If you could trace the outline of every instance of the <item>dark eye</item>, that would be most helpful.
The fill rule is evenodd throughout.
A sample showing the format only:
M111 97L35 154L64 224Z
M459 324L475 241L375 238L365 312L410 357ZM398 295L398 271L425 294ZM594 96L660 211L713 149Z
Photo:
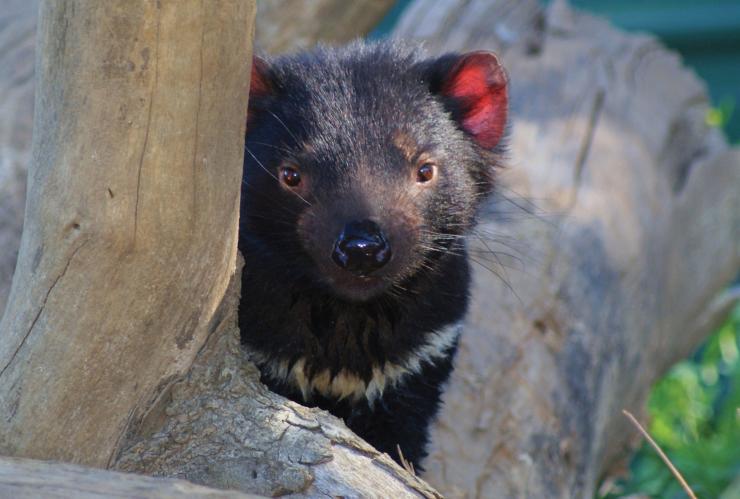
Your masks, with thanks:
M422 183L428 182L434 178L435 172L435 166L431 163L424 163L418 168L417 173L417 182Z
M281 167L279 173L281 181L286 185L290 187L297 187L301 182L301 176L299 172L294 168L290 167Z

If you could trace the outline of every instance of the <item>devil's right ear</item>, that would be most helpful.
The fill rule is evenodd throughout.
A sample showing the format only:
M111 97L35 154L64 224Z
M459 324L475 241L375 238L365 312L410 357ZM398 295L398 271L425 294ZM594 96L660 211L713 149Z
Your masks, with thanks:
M275 93L275 87L272 69L267 61L254 55L252 63L250 82L247 123L247 126L254 122L260 112L266 105L265 99L272 97Z

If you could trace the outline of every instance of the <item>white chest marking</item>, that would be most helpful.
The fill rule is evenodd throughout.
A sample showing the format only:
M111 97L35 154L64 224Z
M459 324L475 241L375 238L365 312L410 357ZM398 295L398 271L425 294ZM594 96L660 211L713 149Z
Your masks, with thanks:
M287 360L276 363L267 363L265 367L272 378L284 381L295 385L301 390L304 400L310 400L311 395L315 392L327 397L342 399L350 397L355 400L365 397L370 404L382 395L386 387L398 385L407 375L419 373L424 363L433 363L437 360L445 357L447 349L452 346L458 337L462 326L459 322L429 334L426 342L410 353L402 363L393 363L387 362L382 365L373 366L371 380L367 382L357 375L344 369L340 370L333 378L329 369L323 370L309 378L306 374L305 365L305 358L301 358L290 367Z

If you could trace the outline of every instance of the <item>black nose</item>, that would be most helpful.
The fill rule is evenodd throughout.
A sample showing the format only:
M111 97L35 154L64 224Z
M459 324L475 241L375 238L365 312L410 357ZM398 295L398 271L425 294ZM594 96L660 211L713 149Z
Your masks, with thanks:
M355 274L365 276L385 265L391 259L391 248L380 228L376 223L370 220L349 222L336 241L333 249L332 258L338 266Z

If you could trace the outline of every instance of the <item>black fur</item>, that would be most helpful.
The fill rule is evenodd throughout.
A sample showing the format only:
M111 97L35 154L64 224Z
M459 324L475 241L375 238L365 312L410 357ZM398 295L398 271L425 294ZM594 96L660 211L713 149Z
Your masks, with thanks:
M355 44L339 49L324 48L260 63L250 100L242 192L239 248L245 258L239 314L243 342L254 354L270 389L296 401L329 410L370 443L398 460L397 445L418 470L426 451L428 425L437 411L442 388L451 371L457 340L451 341L439 355L386 389L377 400L302 392L293 379L277 375L301 362L307 380L328 369L332 378L344 371L368 382L379 365L406 365L410 354L429 342L434 333L461 320L466 312L470 277L463 236L472 227L478 206L493 187L493 171L501 152L484 150L460 127L459 103L440 94L440 83L457 56L425 61L414 51L395 44ZM390 263L371 281L349 276L330 261L331 244L347 221L371 218L387 231L394 253ZM414 161L408 157L413 150L431 156L439 173L434 185L425 189L413 183ZM278 170L284 164L297 165L306 186L292 192L279 183Z

